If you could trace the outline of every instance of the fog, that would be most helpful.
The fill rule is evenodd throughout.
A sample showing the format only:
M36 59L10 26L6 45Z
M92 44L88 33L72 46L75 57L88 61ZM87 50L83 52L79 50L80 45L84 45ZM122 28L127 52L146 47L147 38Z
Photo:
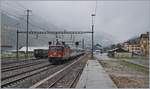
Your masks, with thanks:
M146 31L150 31L150 17L149 19L150 13L150 2L148 1L4 1L1 3L1 7L2 11L5 11L15 15L19 17L21 16L25 16L25 10L28 9L32 10L30 17L30 18L34 23L34 24L38 25L46 30L54 30L83 31L91 31L91 29L92 19L91 14L95 13L96 15L94 21L95 26L94 31L94 35L95 43L101 43L102 45L121 42L125 41L133 37L138 36L142 33L145 33ZM91 37L87 37L87 39L89 38ZM95 11L96 8L96 13Z

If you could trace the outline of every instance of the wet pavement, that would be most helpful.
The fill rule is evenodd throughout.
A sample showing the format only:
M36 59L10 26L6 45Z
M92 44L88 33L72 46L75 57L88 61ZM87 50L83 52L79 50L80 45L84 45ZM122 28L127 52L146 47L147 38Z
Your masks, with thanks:
M116 88L116 86L105 71L104 70L100 64L97 60L88 60L88 61L79 80L79 82L77 84L76 88Z
M98 61L99 60L116 60L118 59L110 58L109 57L108 58L107 53L103 53L103 54L98 53L93 55L95 56L93 57L96 57Z

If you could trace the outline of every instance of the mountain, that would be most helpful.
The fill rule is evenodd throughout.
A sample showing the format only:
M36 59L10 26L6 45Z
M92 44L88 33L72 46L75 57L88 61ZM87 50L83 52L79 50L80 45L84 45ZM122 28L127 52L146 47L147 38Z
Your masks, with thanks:
M126 41L129 43L132 44L138 44L140 41L140 37L134 37Z
M1 45L8 45L12 46L12 49L16 49L16 45L17 31L17 27L19 31L26 31L26 21L24 16L24 20L21 18L19 19L12 16L8 15L4 13L2 13L1 16ZM56 36L55 34L49 34L45 35L41 34L40 35L34 34L29 34L29 46L47 46L49 41L54 41ZM102 32L99 33L94 33L94 43L100 43L100 45L105 46L109 45L115 42L112 36L106 33ZM42 29L47 26L41 22L36 19L34 21L34 23L33 22L33 20L31 25L30 23L31 23L29 19L29 32L30 31L32 30L41 31L46 29ZM26 34L23 34L19 33L19 48L26 46ZM74 35L75 37L74 39L73 36L69 35L64 35L64 39L67 41L69 41L75 39L75 41L82 41L82 36L80 35ZM87 35L84 35L85 44L91 47L91 34ZM49 27L54 27L51 29L47 29L50 30L61 30L64 28L59 28L59 29L55 26L53 24L49 24ZM33 24L35 24L37 26L33 26ZM82 46L81 42L80 45L81 46Z
M26 31L26 22L21 20L19 20L7 15L8 14L2 13L1 16L1 45L8 45L12 46L12 49L16 49L16 45L17 31L17 23L19 22L20 24L18 26L18 30L21 31ZM51 40L47 35L38 35L38 36L35 34L29 34L29 46L46 46L48 45L48 41ZM19 34L19 48L20 48L26 45L26 34L20 33ZM29 24L29 31L32 30L40 30L42 29L38 29L34 27Z

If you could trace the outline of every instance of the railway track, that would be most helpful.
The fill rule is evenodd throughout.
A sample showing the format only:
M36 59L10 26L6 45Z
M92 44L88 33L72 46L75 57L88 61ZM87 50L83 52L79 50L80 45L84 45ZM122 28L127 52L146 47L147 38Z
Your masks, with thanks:
M64 65L48 65L50 66L46 65L43 67L36 68L36 66L34 69L27 71L12 75L4 77L2 79L1 87L3 88L7 88L16 87L14 88L18 87L22 87L22 85L26 85L27 84L26 88L27 86L27 88L33 84L30 83L29 85L27 82L21 85L20 82L23 82L25 80L30 80L31 82L32 78L32 76L34 80L34 77L33 76L37 76L35 75L39 76L37 78L39 79L43 77L41 77L43 72L43 76L46 76L46 72L48 75L53 73L49 73L46 71L54 72L52 71L57 71L57 70L62 68L60 67ZM49 64L48 60L47 63ZM43 68L46 67L48 68Z
M1 67L4 68L9 66L18 65L26 63L31 63L32 62L46 60L44 59L30 59L20 60L22 59L13 61L8 62L10 61L6 62L1 62Z
M41 63L37 65L35 65L31 67L27 67L27 68L19 69L19 70L12 71L7 73L2 73L1 81L6 80L6 79L9 79L13 77L18 76L18 75L25 74L25 73L31 72L35 70L37 70L43 67L45 67L49 65L49 63ZM21 70L23 70L22 72ZM20 71L21 71L21 72ZM9 74L8 73L9 73ZM8 75L7 74L8 74ZM7 76L6 75L7 75Z
M79 58L77 61L76 59L68 62L61 65L56 65L46 64L42 66L34 67L33 68L22 72L16 73L13 74L8 76L2 77L1 88L28 88L34 85L44 79L51 75L54 76L57 72L58 74L62 75L64 74L58 73L58 72L62 71L63 73L62 69L64 69L64 68L69 71L69 70L65 68L69 68L72 65L78 61L79 63L79 59L81 60L81 58ZM24 69L27 69L27 67L24 67ZM2 74L5 73L7 72L2 72ZM60 78L63 79L63 78L64 77ZM43 64L38 64L41 65ZM13 71L15 71L14 69ZM56 81L55 83L57 83Z
M36 83L29 88L50 88L57 87L55 86L59 83L58 82L62 81L66 78L68 77L68 74L71 74L69 76L74 75L73 74L72 70L76 67L77 67L77 64L82 60L80 59L84 59L82 58L86 56L85 55L79 58L77 59L79 60L76 60L70 64L58 71L49 76L42 80ZM69 79L72 81L67 82L70 84L66 87L69 88L67 87L72 87L73 86L75 82L78 78L82 71L82 69L79 69L77 73L76 71L76 76L75 74L73 79ZM83 69L83 66L82 67Z
M17 63L25 62L33 60L36 60L34 59L25 59L23 60L19 60L7 61L8 62L4 61L1 61L1 65L7 65Z
M27 62L23 63L18 63L15 65L10 66L4 65L8 67L3 67L1 68L1 72L5 72L14 70L27 67L41 63L46 62L46 60L35 60L33 61L32 61L28 63L29 62L25 63Z
M80 74L82 73L83 69L78 70L77 72L71 71L68 72L59 78L54 82L47 87L49 88L74 88L75 86L76 81L77 83L77 79L78 79ZM68 80L68 76L72 78L70 78ZM69 73L69 74L68 75L68 73Z
M25 79L37 74L45 71L56 66L52 65L49 64L49 65L42 66L39 68L28 71L18 74L3 78L2 79L1 86L2 88L7 87L13 86L12 85L24 80L25 80Z

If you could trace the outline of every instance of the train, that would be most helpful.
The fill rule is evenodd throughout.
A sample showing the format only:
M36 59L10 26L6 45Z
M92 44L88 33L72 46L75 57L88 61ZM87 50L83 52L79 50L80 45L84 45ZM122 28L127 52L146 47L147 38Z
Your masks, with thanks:
M43 59L41 58L47 59L48 57L48 61L53 64L61 64L65 62L76 58L84 54L85 52L85 50L77 48L72 48L69 46L63 43L62 44L58 44L54 45L55 44L51 45L49 42L49 47L46 49L34 49L34 57L37 59Z
M70 60L78 57L84 54L84 50L78 49L74 49L68 46L69 45L60 44L58 45L49 45L48 55L48 59L50 63L55 64L60 64Z
M34 56L36 59L47 58L48 58L48 49L34 49Z

